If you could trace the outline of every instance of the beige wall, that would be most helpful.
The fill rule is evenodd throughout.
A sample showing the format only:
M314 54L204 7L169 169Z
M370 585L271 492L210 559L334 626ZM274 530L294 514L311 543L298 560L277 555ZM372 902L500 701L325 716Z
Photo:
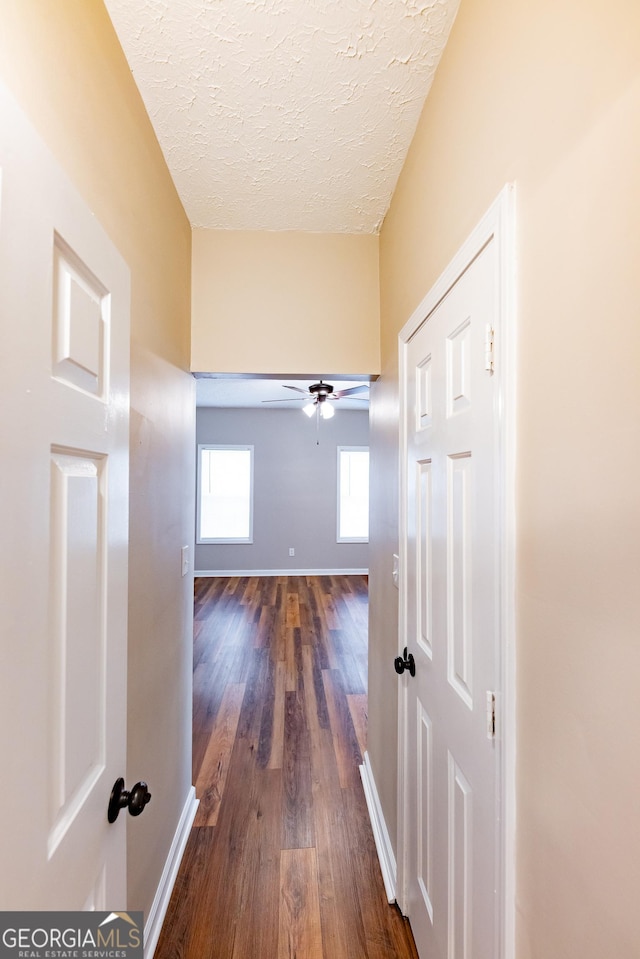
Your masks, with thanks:
M640 7L635 0L537 0L463 0L381 234L381 313L384 375L374 390L371 447L379 470L373 511L383 516L374 535L372 579L383 591L375 603L384 615L372 618L369 750L389 824L396 823L395 769L389 758L395 749L395 678L389 665L396 650L392 631L397 595L391 585L388 554L396 541L387 509L388 493L397 483L394 431L398 331L507 180L516 182L518 227L517 688L518 706L517 959L631 959L640 953L637 903L640 892L640 751L637 744L640 715L637 678L640 674L640 530L638 505L640 377Z
M129 657L128 780L147 778L154 798L143 818L129 823L129 908L148 912L190 783L190 583L180 577L179 548L192 541L191 498L194 422L192 379L185 373L189 360L190 264L191 232L141 101L103 5L97 0L18 0L2 0L0 15L0 73L129 264L132 282L132 373Z
M378 237L287 232L218 231L199 229L193 235L192 326L191 370L202 372L332 375L341 374L373 374L379 372L379 310Z

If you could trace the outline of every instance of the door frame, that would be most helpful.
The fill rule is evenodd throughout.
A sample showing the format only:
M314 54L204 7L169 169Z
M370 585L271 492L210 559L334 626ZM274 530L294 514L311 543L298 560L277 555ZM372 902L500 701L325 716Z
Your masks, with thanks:
M500 684L496 697L497 805L498 813L495 838L496 860L498 864L498 895L495 921L499 950L496 959L515 959L515 834L516 812L515 772L516 745L515 630L515 508L516 396L515 231L515 190L513 184L507 184L404 326L398 335L400 412L399 425L399 533L400 588L398 632L398 652L407 645L407 519L406 482L407 346L411 339L482 250L492 241L496 244L496 303L494 357L494 376L497 382L496 421L496 470L498 478L495 503L499 526L497 540L497 607L498 611L497 678ZM400 686L398 705L398 818L397 840L398 862L397 902L405 915L408 903L408 856L412 840L408 827L408 684L406 675Z

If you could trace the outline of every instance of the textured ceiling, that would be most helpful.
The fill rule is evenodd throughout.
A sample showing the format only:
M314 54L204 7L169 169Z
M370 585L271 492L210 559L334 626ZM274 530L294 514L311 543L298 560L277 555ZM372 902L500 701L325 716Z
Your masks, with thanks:
M302 396L284 387L283 383L305 390L318 379L308 379L289 378L281 380L273 379L228 378L216 377L212 378L198 377L196 381L196 406L232 408L249 407L267 409L301 409L305 400ZM361 400L345 397L335 403L337 409L356 409L368 412L369 391L363 391ZM362 385L365 380L349 381L328 377L324 380L332 385L336 391ZM282 402L270 402L279 398ZM293 399L299 395L300 400ZM263 405L264 400L270 401Z
M106 0L106 5L120 39L192 226L218 229L305 230L318 232L377 233L385 214L460 0Z

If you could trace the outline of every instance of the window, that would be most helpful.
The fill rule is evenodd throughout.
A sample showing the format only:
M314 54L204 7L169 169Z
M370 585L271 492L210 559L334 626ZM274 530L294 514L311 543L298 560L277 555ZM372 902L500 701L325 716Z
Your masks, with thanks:
M367 447L338 447L338 521L337 542L368 542L369 534L369 451Z
M198 450L198 512L197 543L253 543L252 521L253 515L253 446L209 446L199 445Z

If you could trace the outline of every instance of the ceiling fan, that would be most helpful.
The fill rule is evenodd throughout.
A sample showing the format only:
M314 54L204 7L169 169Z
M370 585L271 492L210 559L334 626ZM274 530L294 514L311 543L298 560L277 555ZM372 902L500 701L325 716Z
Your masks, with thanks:
M302 409L310 417L317 413L324 419L330 419L336 411L328 400L335 401L347 396L363 402L368 402L367 398L354 395L369 389L369 384L363 384L344 390L335 390L332 385L321 380L311 385L305 390L295 386L283 384L283 387L295 391L302 395L286 399L263 400L262 403L289 402L300 402L304 400L305 404Z

